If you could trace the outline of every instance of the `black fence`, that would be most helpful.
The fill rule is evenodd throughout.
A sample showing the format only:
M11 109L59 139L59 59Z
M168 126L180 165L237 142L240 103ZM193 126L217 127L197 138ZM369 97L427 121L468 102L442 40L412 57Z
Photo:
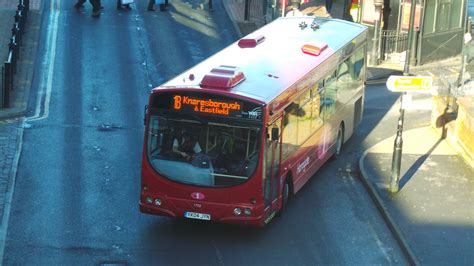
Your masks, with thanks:
M386 55L396 53L400 53L407 50L408 44L408 34L403 32L399 32L395 30L385 30L381 31L381 43L380 47L381 51L380 53L381 57L381 60L385 60Z
M273 1L271 0L245 0L244 20L247 21L263 21L263 23L267 23L266 14L266 10L268 5L268 1Z
M14 77L17 71L17 62L20 55L20 47L22 40L22 36L24 32L26 22L29 9L29 0L19 0L18 8L17 8L12 29L11 28L12 36L8 45L9 49L8 55L1 72L2 76L2 81L0 93L0 108L8 108L10 104L10 93L14 88Z

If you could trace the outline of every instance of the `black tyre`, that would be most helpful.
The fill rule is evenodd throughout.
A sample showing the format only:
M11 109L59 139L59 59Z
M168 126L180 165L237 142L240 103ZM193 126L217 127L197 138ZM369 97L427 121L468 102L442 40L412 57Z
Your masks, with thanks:
M335 144L335 149L334 153L332 157L332 159L336 159L340 157L341 152L343 144L344 134L343 128L342 124L339 128L336 141Z
M283 188L282 195L282 206L278 213L278 216L281 216L284 211L286 210L289 198L290 192L290 187L288 179L287 179Z

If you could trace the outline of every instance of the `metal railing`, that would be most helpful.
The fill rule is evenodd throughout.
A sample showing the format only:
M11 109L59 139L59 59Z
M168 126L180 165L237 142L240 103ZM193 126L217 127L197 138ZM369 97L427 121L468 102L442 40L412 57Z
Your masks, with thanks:
M381 60L385 60L387 54L400 53L407 50L408 44L408 34L403 32L399 32L395 30L382 30L381 33L381 43L380 47L381 51L380 52Z
M268 0L245 0L244 15L244 20L247 21L253 21L262 22L264 25L267 21L266 20L266 11L268 4Z
M20 47L22 40L22 36L24 32L26 22L29 9L29 0L19 0L18 8L14 17L14 22L13 26L11 30L12 36L8 45L9 49L6 61L2 67L2 82L0 90L0 108L8 108L10 104L10 93L14 88L14 76L17 71L17 62L20 55Z

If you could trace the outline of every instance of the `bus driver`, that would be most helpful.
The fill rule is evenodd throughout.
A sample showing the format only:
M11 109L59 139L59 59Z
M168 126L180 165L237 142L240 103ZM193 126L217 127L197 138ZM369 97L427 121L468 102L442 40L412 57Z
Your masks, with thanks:
M173 144L173 151L174 153L179 155L188 161L192 159L193 155L196 154L200 153L202 150L198 142L193 138L189 132L185 131L182 134L181 142L176 138L174 139Z

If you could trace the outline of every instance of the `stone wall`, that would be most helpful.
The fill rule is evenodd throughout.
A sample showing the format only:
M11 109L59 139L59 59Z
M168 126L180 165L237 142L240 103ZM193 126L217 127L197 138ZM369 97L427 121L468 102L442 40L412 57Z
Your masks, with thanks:
M433 106L431 118L431 122L432 126L439 130L441 136L445 137L448 141L465 160L470 165L474 168L474 97L464 97L456 98L444 96L433 96Z

